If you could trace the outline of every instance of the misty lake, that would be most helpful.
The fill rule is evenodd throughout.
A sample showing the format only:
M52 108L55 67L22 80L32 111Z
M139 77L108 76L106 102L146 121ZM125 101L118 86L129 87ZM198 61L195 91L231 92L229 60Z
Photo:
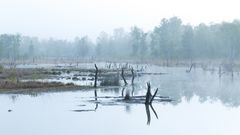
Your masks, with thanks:
M240 111L240 77L237 72L232 79L231 74L224 74L220 79L217 70L207 71L200 68L193 69L190 73L185 72L187 68L179 67L160 67L151 65L147 68L146 73L167 73L165 74L147 74L136 78L134 88L130 85L125 87L123 92L123 87L110 87L85 90L76 90L60 92L49 92L51 91L38 92L30 91L10 93L0 93L0 134L3 135L61 135L107 135L121 135L136 134L140 135L155 134L184 135L227 135L239 135ZM138 104L123 102L118 102L112 97L118 97L127 92L136 95L146 95L146 82L151 82L152 92L159 87L158 95L164 96L168 96L174 101L170 102L153 102L151 107L142 104ZM98 97L97 101L93 98L96 90Z

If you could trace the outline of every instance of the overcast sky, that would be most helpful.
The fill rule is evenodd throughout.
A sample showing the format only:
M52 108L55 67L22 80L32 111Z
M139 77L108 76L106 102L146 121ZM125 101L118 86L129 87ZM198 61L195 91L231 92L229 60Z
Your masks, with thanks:
M71 40L76 36L81 36L88 35L94 40L100 32L103 31L110 33L115 28L122 27L128 30L131 26L136 25L142 28L146 31L152 30L155 26L159 24L161 19L176 16L182 19L183 23L189 23L195 25L199 24L201 22L208 23L212 22L231 21L234 19L240 19L240 9L238 0L0 0L0 33L20 33L24 35L35 36L42 38L47 38L51 37Z

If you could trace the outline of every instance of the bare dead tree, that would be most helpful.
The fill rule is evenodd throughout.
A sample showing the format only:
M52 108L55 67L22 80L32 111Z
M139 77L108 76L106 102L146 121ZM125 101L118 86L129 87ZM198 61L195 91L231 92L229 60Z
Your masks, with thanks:
M124 81L125 85L127 85L128 84L124 76L124 69L122 67L122 71L121 74L122 78Z
M145 104L150 104L151 96L152 98L151 90L151 86L149 82L147 84L147 90L146 97Z
M95 73L95 77L94 86L96 89L97 85L98 73L98 68L96 64L95 65L95 69L96 69Z

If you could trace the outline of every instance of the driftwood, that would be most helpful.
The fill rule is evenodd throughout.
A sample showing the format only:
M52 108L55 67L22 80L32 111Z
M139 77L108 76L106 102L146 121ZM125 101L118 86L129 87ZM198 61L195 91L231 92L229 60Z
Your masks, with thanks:
M121 74L122 78L124 81L125 85L127 85L128 84L124 76L124 69L122 67L122 71Z
M96 68L95 74L95 78L94 85L95 89L97 87L97 83L98 73L98 68L96 64L95 65L95 70Z

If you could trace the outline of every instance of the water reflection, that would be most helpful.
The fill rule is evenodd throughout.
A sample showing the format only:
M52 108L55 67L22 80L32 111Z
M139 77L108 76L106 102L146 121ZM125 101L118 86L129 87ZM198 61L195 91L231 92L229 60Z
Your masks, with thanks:
M168 68L154 67L153 72L165 72L169 74L161 75L147 75L136 76L135 80L134 85L130 85L125 87L112 87L100 88L96 90L92 89L88 91L90 92L94 91L94 101L95 106L92 110L97 110L99 103L97 94L111 96L116 96L120 95L123 97L127 95L134 96L141 95L145 94L146 90L145 82L150 80L153 88L159 88L159 96L169 96L174 99L174 102L171 102L171 104L176 105L180 104L183 99L190 102L194 96L199 97L199 102L203 103L207 101L221 101L224 106L231 107L239 107L240 103L240 86L238 82L240 81L240 76L237 74L233 77L231 73L221 73L210 71L201 70L197 68L189 73L186 73L184 68ZM60 91L50 89L52 90L43 90L39 91L37 90L11 91L4 94L10 94L9 98L14 102L18 102L18 98L19 99L18 95L29 95L32 97L38 97L51 92L58 92ZM115 100L111 101L111 105L116 104ZM73 90L76 92L82 93L81 89L80 91ZM131 110L130 107L126 107L126 110Z
M158 116L152 105L153 104L145 104L146 113L147 117L147 125L150 125L151 121L151 115L149 107L150 107L153 112L154 113L156 118L158 119Z
M9 97L12 101L12 103L14 103L18 100L19 96L17 95L10 95Z
M126 87L123 87L123 88L119 88L119 90L121 89L121 95L120 97L116 97L112 96L112 97L107 96L103 97L98 97L97 90L96 88L94 91L94 101L92 100L87 100L91 103L95 104L95 108L93 109L84 109L72 110L75 112L91 112L94 111L95 113L98 108L99 103L100 104L104 106L110 106L114 105L114 106L118 105L122 105L125 106L125 112L130 113L131 111L131 105L136 104L140 104L145 105L145 107L147 118L147 125L150 125L151 121L151 110L157 119L158 119L158 117L157 113L152 105L153 104L145 104L145 96L130 96L130 91L128 90L125 92ZM162 99L162 102L168 102L171 100L166 100ZM98 98L105 99L104 101L98 101ZM85 107L87 106L83 105L79 107Z
M75 110L72 111L76 112L89 112L93 111L96 112L98 108L98 102L99 104L97 95L97 91L95 88L94 93L94 98L95 108L93 109L85 109ZM84 104L84 106L85 106L85 105Z

